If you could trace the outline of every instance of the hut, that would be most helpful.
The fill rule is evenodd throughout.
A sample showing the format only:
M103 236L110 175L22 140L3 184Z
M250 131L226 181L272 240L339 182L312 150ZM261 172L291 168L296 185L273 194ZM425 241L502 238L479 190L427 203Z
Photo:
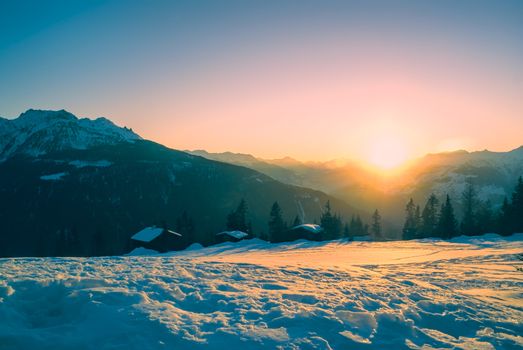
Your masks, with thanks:
M216 239L218 243L227 242L237 242L242 240L249 236L248 235L248 234L242 231L236 230L232 231L224 231L216 234Z
M323 233L323 229L320 225L314 224L303 224L292 227L290 230L292 238L295 239L305 239L313 241L320 241L322 237L321 236L322 231Z
M142 247L148 249L154 250L161 253L185 248L183 239L181 234L167 229L154 226L150 227L146 227L131 237L132 249Z

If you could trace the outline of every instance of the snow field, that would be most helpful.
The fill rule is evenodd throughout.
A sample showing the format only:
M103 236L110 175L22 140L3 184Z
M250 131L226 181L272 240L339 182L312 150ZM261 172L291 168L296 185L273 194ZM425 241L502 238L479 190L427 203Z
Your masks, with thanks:
M507 240L490 236L480 239L457 239L453 242L436 241L329 243L296 242L271 246L257 241L244 242L190 250L169 255L95 258L0 259L0 349L262 349L518 349L523 347L523 274L514 267L523 265L515 256L523 251L523 234Z

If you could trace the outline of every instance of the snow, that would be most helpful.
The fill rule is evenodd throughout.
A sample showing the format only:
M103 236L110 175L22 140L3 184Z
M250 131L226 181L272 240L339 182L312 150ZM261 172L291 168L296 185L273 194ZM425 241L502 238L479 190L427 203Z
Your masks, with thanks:
M523 273L515 269L523 264L515 255L523 253L523 234L504 238L493 234L480 237L457 237L451 241L431 240L388 242L316 242L300 241L272 245L256 239L201 248L194 246L189 250L161 255L99 258L32 258L0 259L0 349L7 349L265 349L515 349L523 347Z
M46 175L41 176L40 179L46 181L52 181L63 180L61 179L69 173L65 172L61 172L59 173L58 173Z
M159 252L154 250L141 247L138 247L134 249L129 253L125 255L128 256L141 256L154 255L158 255L159 253Z
M302 224L293 227L292 230L299 229L304 229L310 232L315 233L320 233L324 230L323 229L320 225L314 224Z
M227 235L234 238L238 239L242 239L248 236L248 234L244 232L236 230L232 231L226 231L218 233L216 234L219 235Z
M93 167L108 167L112 165L113 163L107 160L88 161L82 160L75 160L69 162L69 165L75 166L76 168Z
M85 118L80 119L65 110L55 111L30 109L14 119L2 119L0 123L0 163L16 154L22 154L35 157L54 151L66 149L87 149L94 146L104 144L114 144L122 142L133 142L142 138L130 129L119 127L104 117L93 120Z

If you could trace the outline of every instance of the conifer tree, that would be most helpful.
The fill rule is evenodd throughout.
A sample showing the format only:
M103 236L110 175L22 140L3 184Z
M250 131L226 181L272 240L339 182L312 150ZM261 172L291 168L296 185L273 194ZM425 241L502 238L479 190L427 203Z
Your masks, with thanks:
M436 196L432 193L427 200L426 204L422 212L421 217L421 228L420 237L430 237L435 235L438 222L438 216L437 211L439 202Z
M182 235L182 239L187 245L196 241L195 236L195 228L194 223L192 219L189 215L185 209L177 219L176 222L175 230Z
M293 222L292 227L295 227L301 225L302 223L298 215L296 215Z
M442 204L440 213L439 218L437 231L440 237L445 239L449 239L456 235L457 231L457 222L455 218L454 212L450 197L448 194L446 197L446 201Z
M341 218L337 215L333 215L331 208L330 201L327 201L326 206L325 204L324 210L320 219L320 224L323 229L323 238L327 240L335 239L340 237L342 229L342 225Z
M523 232L523 179L520 175L514 191L512 194L510 209L510 223L511 233L519 232Z
M411 239L415 238L417 234L418 224L416 216L416 207L412 198L411 198L407 204L405 209L406 213L406 217L403 229L403 239ZM419 206L418 209L419 211Z
M274 202L271 208L270 215L270 219L268 223L269 229L269 241L274 242L284 239L284 236L287 230L287 226L283 219L282 214L282 210L278 203L279 202Z
M500 211L498 217L498 229L501 234L507 234L511 232L511 227L510 229L511 223L510 224L511 218L511 207L507 197L504 197L503 203Z
M346 238L350 241L354 240L353 239L353 237L350 231L349 224L345 222L343 230L343 234L344 238Z
M416 234L416 238L422 238L421 232L422 222L420 206L418 205L416 205L415 214L415 220Z
M460 228L462 234L467 235L477 235L477 219L476 215L477 207L477 196L476 191L473 184L471 180L469 180L462 194L463 215Z
M375 240L380 240L382 237L381 219L381 215L380 215L378 210L376 209L372 216L371 233Z
M491 232L494 232L495 227L494 224L494 215L492 210L492 206L490 200L485 201L481 201L478 207L477 214L477 230L478 234L483 234Z
M226 226L228 230L237 230L242 231L247 233L251 233L251 226L250 222L247 222L247 218L248 208L245 199L241 199L241 200L237 208L228 215L227 220Z

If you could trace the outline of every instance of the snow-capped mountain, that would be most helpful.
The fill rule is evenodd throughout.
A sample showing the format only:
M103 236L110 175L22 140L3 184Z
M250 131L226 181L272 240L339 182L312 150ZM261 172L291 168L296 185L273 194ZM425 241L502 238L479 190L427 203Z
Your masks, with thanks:
M337 213L347 218L359 212L342 201L318 191L282 183L254 170L211 160L168 148L151 141L143 140L129 129L119 128L107 119L79 119L65 111L29 111L14 120L0 119L0 188L0 256L54 255L65 254L75 255L120 254L128 252L129 238L144 227L154 224L165 225L182 233L187 244L194 242L205 244L214 243L214 234L223 231L227 217L243 198L248 202L248 218L254 234L266 233L270 208L276 200L284 211L286 221L292 221L297 214L305 223L319 220L324 204L329 200ZM191 230L180 227L179 221L183 213L196 223ZM69 237L76 237L74 245L68 243ZM69 245L64 249L64 238Z
M55 111L30 109L15 119L0 118L0 162L17 154L33 156L39 156L50 152L68 149L84 149L103 144L116 144L122 142L130 142L142 138L130 129L116 125L106 118L98 118L94 120L86 118L78 118L74 115L64 110Z

